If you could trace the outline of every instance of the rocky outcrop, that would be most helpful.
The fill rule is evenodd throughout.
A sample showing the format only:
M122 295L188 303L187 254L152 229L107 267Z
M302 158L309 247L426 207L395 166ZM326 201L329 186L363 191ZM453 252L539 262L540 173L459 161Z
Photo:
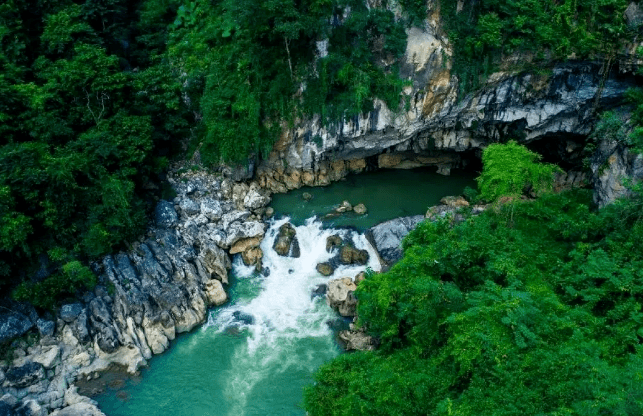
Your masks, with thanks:
M230 256L238 253L259 262L261 255L257 251L266 230L260 214L270 199L255 183L239 185L202 172L189 172L169 178L177 193L173 201L159 201L155 211L155 226L149 230L145 238L132 244L130 250L107 256L92 266L100 282L93 291L82 295L76 302L65 304L58 310L54 321L40 318L31 310L17 310L8 314L0 329L12 337L28 330L36 324L42 337L37 345L28 346L21 341L16 344L13 361L1 366L0 403L21 414L46 414L55 409L54 415L103 415L91 400L77 394L73 384L79 379L98 377L98 373L116 364L133 374L155 354L162 353L179 333L190 331L205 320L208 307L220 305L228 301L224 286L228 281L228 270L231 266Z
M341 316L348 317L352 317L356 315L357 300L353 293L357 287L350 277L343 277L343 278L331 280L328 284L326 295L327 303L330 307L336 310Z
M594 199L598 206L602 207L620 197L628 195L630 192L626 186L627 181L640 182L643 178L643 155L634 153L623 143L611 140L602 140L591 162L591 168L593 175Z
M387 265L391 265L402 257L401 242L404 237L420 222L424 220L424 216L418 214L417 216L405 217L399 218L384 222L373 227L368 231L367 236L379 254L382 261Z

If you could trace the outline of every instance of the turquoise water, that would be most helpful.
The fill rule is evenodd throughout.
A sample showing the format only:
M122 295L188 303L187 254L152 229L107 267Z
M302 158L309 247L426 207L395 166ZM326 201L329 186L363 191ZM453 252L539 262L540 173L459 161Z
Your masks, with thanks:
M190 334L180 337L167 352L151 360L150 367L142 371L142 377L126 382L122 388L108 389L96 398L100 408L109 416L203 415L230 416L305 415L301 406L303 386L312 383L312 373L323 363L340 353L329 324L338 318L321 297L313 297L312 292L319 285L333 278L356 275L367 266L340 266L332 277L321 276L315 269L317 263L328 261L333 254L326 252L325 241L332 234L351 235L357 248L370 250L369 268L379 269L375 254L363 235L359 235L353 231L325 229L321 223L311 221L296 227L301 254L297 259L278 256L271 248L279 226L285 223L285 219L272 222L263 244L264 264L270 271L268 276L258 275L235 258L229 293L231 302L210 312L208 322Z
M94 397L107 416L201 416L305 416L302 406L302 388L311 383L313 372L322 364L340 353L329 324L338 316L327 306L323 297L312 297L311 293L317 286L335 278L355 275L367 267L339 266L331 277L323 277L314 269L317 264L328 260L333 255L325 251L326 237L339 233L354 240L356 247L366 249L371 253L368 267L379 270L375 254L363 235L346 229L334 230L330 226L352 226L363 229L390 218L424 213L428 206L438 203L441 196L461 194L463 187L474 185L473 175L455 171L447 178L427 169L409 171L381 171L353 176L327 187L300 189L284 195L275 195L272 205L277 213L277 219L273 220L262 244L263 264L270 272L268 276L258 275L235 257L228 293L231 302L210 312L207 323L189 334L179 336L168 351L151 359L149 367L142 370L142 377L126 381L124 386L107 387L104 393ZM284 215L291 216L296 229L302 255L297 259L277 256L272 247L278 227L287 221ZM314 215L322 217L344 200L348 200L351 204L364 203L369 211L366 215L346 214L316 222L309 218ZM305 202L302 198L304 191L313 194L312 200Z
M430 206L437 205L442 197L450 195L460 195L466 186L475 187L474 173L454 169L449 177L435 173L436 168L420 168L411 170L383 170L349 176L344 180L332 184L326 187L307 187L292 191L286 194L275 194L271 204L276 213L290 216L295 224L300 224L313 215L317 215L327 226L353 226L359 229L365 229L387 220L403 216L424 214ZM328 217L344 199L353 205L364 203L368 211L364 216L351 213ZM309 193L314 197L307 202L303 198L303 193Z

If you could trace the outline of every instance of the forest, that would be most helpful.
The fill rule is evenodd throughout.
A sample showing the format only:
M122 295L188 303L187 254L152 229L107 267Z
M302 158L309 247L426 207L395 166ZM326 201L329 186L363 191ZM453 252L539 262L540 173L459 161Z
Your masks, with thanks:
M405 108L400 93L409 82L399 77L397 59L404 54L408 27L421 26L428 13L438 9L455 52L450 63L463 95L475 90L496 69L546 71L559 61L588 59L603 62L607 73L623 46L641 33L640 26L628 24L624 16L628 0L559 0L381 1L382 7L371 7L359 0L133 0L4 0L0 10L0 288L47 310L59 300L97 282L89 262L136 241L149 224L149 215L158 198L173 198L164 180L170 162L199 156L203 165L213 170L223 162L243 164L267 155L283 128L317 113L326 124L372 110L375 97L395 111ZM494 204L484 214L455 225L450 220L420 225L405 241L406 256L387 273L371 275L358 289L360 323L382 342L378 352L345 354L321 368L305 396L309 415L474 415L481 414L514 415L639 415L643 412L642 307L643 252L642 192L639 186L631 198L598 211L584 189L556 195L548 194L548 181L555 167L538 163L538 156L513 143L487 149L477 199ZM643 148L643 92L633 89L629 94L632 130L627 132L613 112L601 115L595 135L612 137L636 148ZM508 69L505 57L517 54L524 58ZM538 199L521 200L525 190L539 195Z

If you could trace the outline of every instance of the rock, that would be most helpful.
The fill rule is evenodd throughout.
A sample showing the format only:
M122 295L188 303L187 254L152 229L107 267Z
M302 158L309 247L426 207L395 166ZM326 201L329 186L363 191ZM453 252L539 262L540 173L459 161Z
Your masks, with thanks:
M248 221L244 222L235 222L225 229L227 235L225 243L230 247L239 241L239 240L256 237L263 238L265 231L265 225L263 222L253 221Z
M258 247L252 247L242 252L242 259L245 265L250 266L259 266L260 270L261 261L263 257L263 251Z
M326 263L321 263L317 264L316 269L318 272L324 276L329 276L333 274L334 273L334 269L332 265L328 262L324 262Z
M173 205L169 202L161 199L157 205L155 211L155 219L156 225L160 228L169 228L173 227L177 224L178 220L178 216L175 210Z
M179 206L184 213L189 216L192 216L200 213L200 208L195 201L189 198L185 198L180 200Z
M343 201L340 205L335 211L338 213L342 213L347 212L352 210L352 205L347 201Z
M340 248L339 257L341 263L346 265L353 264L366 265L368 261L369 257L367 250L360 250L356 248L349 244L345 244Z
M2 401L0 401L0 416L16 416L18 415L14 412L12 407L8 404Z
M313 197L313 195L307 192L304 192L302 195L302 199L305 201L310 201Z
M45 369L49 369L55 366L60 353L60 348L56 345L54 345L37 355L32 358L35 363L40 363Z
M625 185L628 179L634 183L643 181L643 155L631 152L624 144L613 141L603 140L600 143L592 159L590 167L593 174L594 202L601 208L619 198L630 194L631 192Z
M54 334L55 330L55 323L52 321L43 319L39 319L36 321L36 325L38 329L40 336L43 337L50 336Z
M327 293L328 285L326 284L318 284L312 292L312 297L318 297L323 296Z
M28 331L33 327L33 323L28 317L21 313L15 312L8 312L4 313L0 313L0 344L22 335Z
M67 323L70 323L77 319L77 317L82 313L83 309L82 305L78 303L68 304L62 306L60 310L60 318Z
M363 281L366 279L366 274L365 272L361 272L357 274L354 279L355 284L358 285Z
M333 235L328 237L327 236L326 246L326 250L327 252L331 252L333 248L341 246L343 243L343 241L339 235Z
M224 304L227 300L227 295L223 287L222 283L218 280L213 279L206 283L204 291L206 295L207 301L210 306L218 306Z
M267 207L264 214L266 218L269 218L273 216L274 214L274 208L270 207Z
M19 402L19 400L13 395L9 393L5 393L1 398L0 396L0 404L5 404L9 406L10 408L14 408ZM0 415L2 415L1 411Z
M45 378L45 372L42 364L33 362L29 362L19 367L14 367L7 371L5 375L7 380L13 385L19 388L24 388L40 380Z
M262 238L258 237L249 238L237 241L229 250L229 252L231 255L244 252L252 248L259 247L262 240Z
M371 337L362 331L357 330L344 330L339 332L338 337L339 339L344 345L345 350L350 351L354 350L361 351L371 351L376 349L376 341Z
M206 271L209 275L208 277L220 280L227 285L228 279L227 270L230 265L230 261L226 253L221 248L214 244L208 244L203 246L199 256Z
M90 339L89 332L87 325L87 313L84 309L82 311L75 321L71 324L70 324L75 337L79 340L79 342L83 344L87 343Z
M362 203L358 204L353 208L353 210L354 212L359 215L363 215L366 214L367 210L366 206Z
M17 414L21 416L47 416L47 411L34 400L32 399L30 400L24 400L17 410Z
M243 203L244 207L248 209L255 210L263 207L270 203L270 198L262 195L257 189L253 189L251 188L245 197Z
M278 234L273 245L273 249L281 256L286 256L298 258L300 255L300 250L295 228L290 223L286 223L279 227Z
M357 300L353 294L357 287L351 279L347 277L343 277L343 278L331 280L328 285L327 295L327 304L332 308L338 311L340 315L346 317L355 316L357 304Z
M373 243L381 258L385 262L390 266L402 257L402 251L400 245L403 238L420 222L424 220L424 216L418 215L419 216L403 217L384 222L373 227L368 231L367 235Z
M222 218L223 212L221 205L217 200L210 198L204 198L200 203L200 212L211 221L216 221Z
M90 403L77 403L61 409L57 410L50 414L50 416L105 416L105 414L99 410L96 406Z
M453 208L457 208L469 206L469 203L464 197L460 196L446 196L446 197L441 198L440 203Z

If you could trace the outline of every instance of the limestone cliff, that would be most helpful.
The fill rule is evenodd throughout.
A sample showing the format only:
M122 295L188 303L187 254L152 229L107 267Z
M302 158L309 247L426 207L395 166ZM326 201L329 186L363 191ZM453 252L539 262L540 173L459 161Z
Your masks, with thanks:
M375 101L375 111L334 124L322 125L317 115L299 122L294 129L285 130L269 158L258 166L257 175L261 185L274 192L282 192L305 185L324 185L351 172L359 172L368 168L408 168L431 165L437 166L440 173L448 174L451 168L460 167L479 156L479 150L490 143L515 139L532 147L554 161L572 162L574 168L580 168L581 153L585 138L591 133L599 112L622 105L625 91L636 84L636 71L641 62L635 57L633 45L609 65L601 62L572 61L556 65L550 70L493 73L481 89L463 97L458 95L458 78L451 73L452 46L442 30L439 12L433 3L433 8L423 28L409 28L406 51L401 64L401 74L410 84L403 93L402 101L408 101L406 108L397 112L390 110L382 101ZM625 171L637 170L630 156ZM518 61L529 57L517 56L513 60ZM600 185L606 181L593 181Z

